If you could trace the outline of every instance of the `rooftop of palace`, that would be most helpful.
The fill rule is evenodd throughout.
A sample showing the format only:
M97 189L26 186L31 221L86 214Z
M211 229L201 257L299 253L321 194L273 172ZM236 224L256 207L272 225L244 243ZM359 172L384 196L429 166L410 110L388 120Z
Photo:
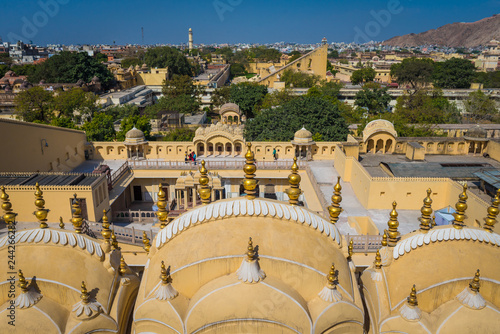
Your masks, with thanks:
M37 183L42 186L91 186L94 182L98 180L101 174L73 173L61 173L55 172L35 173L37 172L29 173L0 173L0 185L5 186L35 186Z
M424 161L410 161L403 155L393 155L365 154L360 156L359 160L362 165L372 177L405 177L409 178L418 177L420 178L425 177L437 178L446 177L454 179L460 179L477 178L473 174L477 172L488 170L496 170L500 169L500 162L493 159L481 156L449 155L426 155Z

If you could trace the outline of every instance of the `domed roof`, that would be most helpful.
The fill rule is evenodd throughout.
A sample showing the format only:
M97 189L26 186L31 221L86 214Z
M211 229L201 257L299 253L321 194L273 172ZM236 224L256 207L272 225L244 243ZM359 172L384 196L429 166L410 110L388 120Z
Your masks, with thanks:
M467 132L465 136L467 137L476 138L486 138L487 136L487 131L480 126L478 125L473 126L475 127L470 128Z
M366 142L373 134L381 132L385 132L390 134L394 137L396 138L397 137L397 133L395 129L393 124L389 121L381 119L377 120L375 120L368 123L363 131L363 141Z
M226 112L231 111L235 112L239 114L241 114L240 109L238 105L234 103L227 103L223 105L222 105L219 112L221 115Z
M126 133L126 138L132 139L139 138L143 138L145 137L143 132L142 131L138 129L134 126L133 128Z
M312 133L303 127L303 128L297 131L294 136L295 138L299 138L304 139L308 138L312 139Z
M137 129L135 126L125 134L125 144L132 145L136 145L148 143L147 142L144 134L141 130Z

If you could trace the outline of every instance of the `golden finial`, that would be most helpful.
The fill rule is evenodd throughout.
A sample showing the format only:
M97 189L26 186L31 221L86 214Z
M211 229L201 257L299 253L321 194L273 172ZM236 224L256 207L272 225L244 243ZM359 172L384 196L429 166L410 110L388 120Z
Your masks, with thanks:
M381 245L384 247L386 247L388 244L388 239L386 230L384 230L384 233L382 237Z
M166 196L161 183L159 185L158 200L156 204L157 204L158 210L156 214L161 223L160 225L160 229L163 229L167 224L168 214Z
M480 270L478 269L475 274L474 278L473 279L469 284L470 289L475 292L479 292L480 286Z
M380 252L381 251L377 250L374 263L374 267L377 269L381 269L382 267L382 262Z
M29 289L28 290L28 285L27 281L26 281L24 276L22 270L19 270L18 274L19 278L19 287L21 288L22 292L22 293L26 293Z
M165 285L171 283L172 283L172 279L170 275L165 266L164 261L163 260L161 263L161 273L160 278L163 284Z
M416 287L415 284L414 284L411 290L409 297L407 297L408 304L411 306L418 306L417 295Z
M432 202L432 200L430 196L432 192L433 191L429 188L427 191L427 196L423 201L423 205L421 209L421 217L419 218L420 224L420 229L422 232L426 232L430 230L432 224L432 220L431 216L433 211L431 206Z
M10 203L9 196L5 191L5 187L3 185L1 188L2 195L1 193L0 199L2 200L2 209L4 212L3 218L9 229L10 230L12 229L15 221L15 218L17 214L13 212L12 208L12 204Z
M119 269L119 273L120 275L124 275L127 271L127 267L123 256L121 256L120 261Z
M462 229L464 225L464 221L466 217L465 212L468 206L467 206L466 202L468 198L466 191L467 191L467 185L466 183L463 187L463 191L459 196L459 200L456 204L455 209L456 207L456 211L453 215L454 217L453 226L458 229Z
M88 292L84 281L82 281L81 288L81 293L80 297L82 301L83 304L88 304L90 300L90 294Z
M108 219L106 210L103 210L102 224L102 228L101 235L102 235L104 239L106 244L111 245L111 234L110 225Z
M112 231L111 236L111 245L114 250L120 250L120 248L115 234L114 231Z
M211 194L211 190L209 186L208 185L209 182L208 171L205 167L205 162L203 159L201 163L200 172L201 174L199 179L200 187L198 191L202 204L205 205L210 203Z
M60 215L59 221L59 225L60 229L65 229L65 225L63 221L63 219Z
M251 143L247 143L247 153L245 154L246 162L244 166L245 179L243 181L243 185L245 190L246 198L250 200L256 198L256 188L259 182L255 178L256 166L253 152L251 150Z
M150 241L145 231L143 231L143 242L144 246L143 247L146 251L147 252L149 253L151 245L150 246Z
M337 272L335 268L335 265L332 263L329 273L327 276L327 283L329 288L333 288L335 287L338 280L338 277Z
M247 258L249 260L253 260L256 254L254 250L252 239L250 236L248 243Z
M353 250L353 239L351 238L349 242L348 249L348 260L352 260Z
M399 234L398 230L399 224L398 219L397 221L398 214L396 210L397 204L395 200L392 205L393 207L392 211L390 213L390 219L388 222L388 226L389 228L387 234L388 232L388 244L390 247L394 247L397 243L399 239Z
M432 217L432 227L434 227L438 224L436 224L436 220L435 213Z
M82 211L79 204L79 200L77 199L77 195L76 193L72 196L74 197L72 201L72 217L71 221L77 234L81 234L82 230L83 219L81 213Z
M48 227L47 223L47 215L49 210L48 210L44 208L45 202L43 198L43 193L40 188L38 182L37 182L35 186L36 188L35 195L36 199L35 202L36 210L33 214L35 215L38 220L40 224L40 228L43 229Z
M340 184L340 177L339 175L337 182L337 183L334 187L334 193L331 198L332 204L332 205L328 207L329 212L330 216L330 221L333 225L334 224L338 221L339 217L339 216L343 210L340 206L341 200L342 202L341 192L342 188Z
M485 222L484 229L485 229L490 232L493 232L494 225L497 223L496 217L497 217L499 213L500 195L500 189L498 189L495 197L493 198L491 206L487 209L488 214L486 218L484 218Z
M289 182L290 184L290 188L286 189L285 191L289 198L289 203L292 205L297 205L299 201L298 202L299 197L302 193L300 186L301 177L298 173L299 168L297 164L297 159L298 158L294 157L294 161L292 166L291 169L291 173L288 177Z

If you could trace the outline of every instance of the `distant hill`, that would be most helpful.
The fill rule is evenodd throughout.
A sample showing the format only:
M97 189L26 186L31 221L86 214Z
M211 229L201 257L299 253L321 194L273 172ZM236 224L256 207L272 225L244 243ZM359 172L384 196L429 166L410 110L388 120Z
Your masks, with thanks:
M470 23L454 23L445 25L441 27L417 34L412 33L407 35L394 37L384 42L383 45L406 47L425 45L436 45L452 47L475 47L481 45L485 45L493 39L500 39L500 15L497 14L491 17L485 18L479 21Z

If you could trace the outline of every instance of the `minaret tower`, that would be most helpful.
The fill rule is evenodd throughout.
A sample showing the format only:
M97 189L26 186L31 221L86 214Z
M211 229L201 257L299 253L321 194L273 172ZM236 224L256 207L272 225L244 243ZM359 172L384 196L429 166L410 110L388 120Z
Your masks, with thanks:
M193 49L193 32L191 27L189 30L189 51L191 52Z

